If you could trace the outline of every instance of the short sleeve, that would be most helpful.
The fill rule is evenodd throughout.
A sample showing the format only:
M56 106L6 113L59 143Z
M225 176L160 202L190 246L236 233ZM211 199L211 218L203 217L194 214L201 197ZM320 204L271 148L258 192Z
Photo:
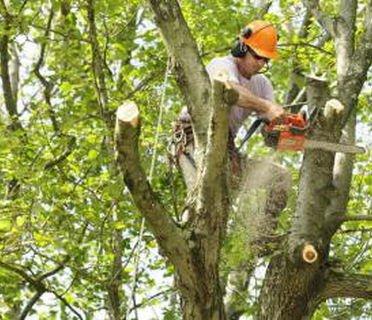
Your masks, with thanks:
M210 79L214 79L218 80L236 82L234 83L239 83L239 74L236 66L232 59L231 60L225 57L226 58L218 58L212 59L210 63L207 65L206 69L209 75Z

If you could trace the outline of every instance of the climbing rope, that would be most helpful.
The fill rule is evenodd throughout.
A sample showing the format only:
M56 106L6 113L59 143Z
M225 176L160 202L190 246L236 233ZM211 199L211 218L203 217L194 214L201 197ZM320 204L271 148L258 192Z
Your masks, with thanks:
M152 156L149 174L149 182L151 182L153 177L156 162L157 158L157 151L159 140L160 134L160 130L163 116L165 99L165 93L171 66L170 59L168 59L167 65L166 69L163 83L161 88L162 90L159 109L159 115L157 120L157 124L154 145L153 147L154 151ZM136 314L136 318L138 319L137 309L135 308L136 304L136 297L137 279L138 275L140 254L142 249L142 243L145 226L145 218L142 218L141 223L140 231L138 237L138 246L134 255L134 272L132 280L131 293L131 297L134 310ZM126 319L129 319L129 314L131 310L128 305Z

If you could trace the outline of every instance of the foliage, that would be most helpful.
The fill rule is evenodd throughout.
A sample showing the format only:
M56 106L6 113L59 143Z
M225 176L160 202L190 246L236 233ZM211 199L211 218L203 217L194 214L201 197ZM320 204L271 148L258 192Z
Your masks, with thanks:
M125 315L132 306L131 295L134 270L138 267L137 292L144 300L162 288L171 286L172 269L156 251L153 236L145 230L137 267L136 260L141 219L114 164L112 120L116 109L125 99L133 99L141 108L142 130L140 147L145 171L149 172L156 148L157 155L152 183L165 205L173 208L174 215L177 220L186 191L178 171L168 163L167 150L172 123L184 103L171 73L167 82L163 82L168 63L167 53L146 4L137 0L117 1L94 0L97 38L103 63L103 73L108 101L104 106L97 87L101 86L94 64L87 10L89 1L78 0L26 1L8 1L7 9L13 18L6 30L3 9L0 20L0 36L9 36L9 50L15 46L20 60L20 77L17 101L22 129L13 130L2 95L0 119L0 261L10 267L0 266L0 313L4 320L18 317L37 290L18 270L22 270L34 279L61 266L57 273L44 279L45 294L32 311L40 319L71 319L76 316L72 309L86 320L101 317L109 312L110 286L119 278L120 314ZM300 64L303 73L325 74L334 81L334 47L328 41L322 51L307 45L320 36L320 26L312 25L305 40L297 37L298 19L304 13L301 3L293 1L280 1L277 8L265 16L281 26L282 59L267 72L276 85L278 101L284 101L293 67ZM215 55L225 55L239 29L261 11L245 2L232 0L202 1L182 1L183 12L206 64ZM371 225L361 222L350 222L334 237L331 258L348 261L348 270L370 272L372 267L367 260ZM349 211L350 215L368 213L372 205L365 195L371 194L371 155L364 155L357 158ZM343 314L343 319L360 318L371 311L359 300L346 302L354 308L344 309L345 301L340 299L321 305L314 319L339 319L336 314ZM245 230L242 226L226 241L226 273L245 256ZM156 300L163 307L163 319L179 319L179 310L169 300L164 307L165 294ZM279 156L292 171L294 180L298 179L299 154ZM294 205L293 200L281 218L281 232L287 232ZM250 147L254 155L262 156L270 153L256 137ZM159 131L159 143L154 145L162 94L165 94L164 115ZM358 121L365 125L371 121L365 96L360 98L364 107ZM51 9L54 13L50 30L46 28ZM120 268L115 270L115 263L119 258ZM335 10L327 1L327 10ZM134 319L133 310L127 319ZM299 84L303 86L303 78L298 78ZM295 183L292 196L297 195ZM285 27L290 20L293 27ZM51 99L47 98L49 87Z

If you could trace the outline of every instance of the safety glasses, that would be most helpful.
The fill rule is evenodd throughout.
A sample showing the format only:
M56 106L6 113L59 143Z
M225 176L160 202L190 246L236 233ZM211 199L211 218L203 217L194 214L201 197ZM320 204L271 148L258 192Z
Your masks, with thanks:
M267 63L271 60L269 58L263 57L259 55L250 48L248 46L248 50L251 55L254 59L258 60L258 61L262 60L266 61L264 62Z

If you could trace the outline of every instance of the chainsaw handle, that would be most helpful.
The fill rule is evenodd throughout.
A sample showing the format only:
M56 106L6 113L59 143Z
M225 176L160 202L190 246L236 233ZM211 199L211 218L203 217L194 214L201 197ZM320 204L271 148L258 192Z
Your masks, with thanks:
M257 118L252 124L248 130L247 131L240 145L237 149L238 151L242 148L245 143L255 132L264 120L263 118Z

